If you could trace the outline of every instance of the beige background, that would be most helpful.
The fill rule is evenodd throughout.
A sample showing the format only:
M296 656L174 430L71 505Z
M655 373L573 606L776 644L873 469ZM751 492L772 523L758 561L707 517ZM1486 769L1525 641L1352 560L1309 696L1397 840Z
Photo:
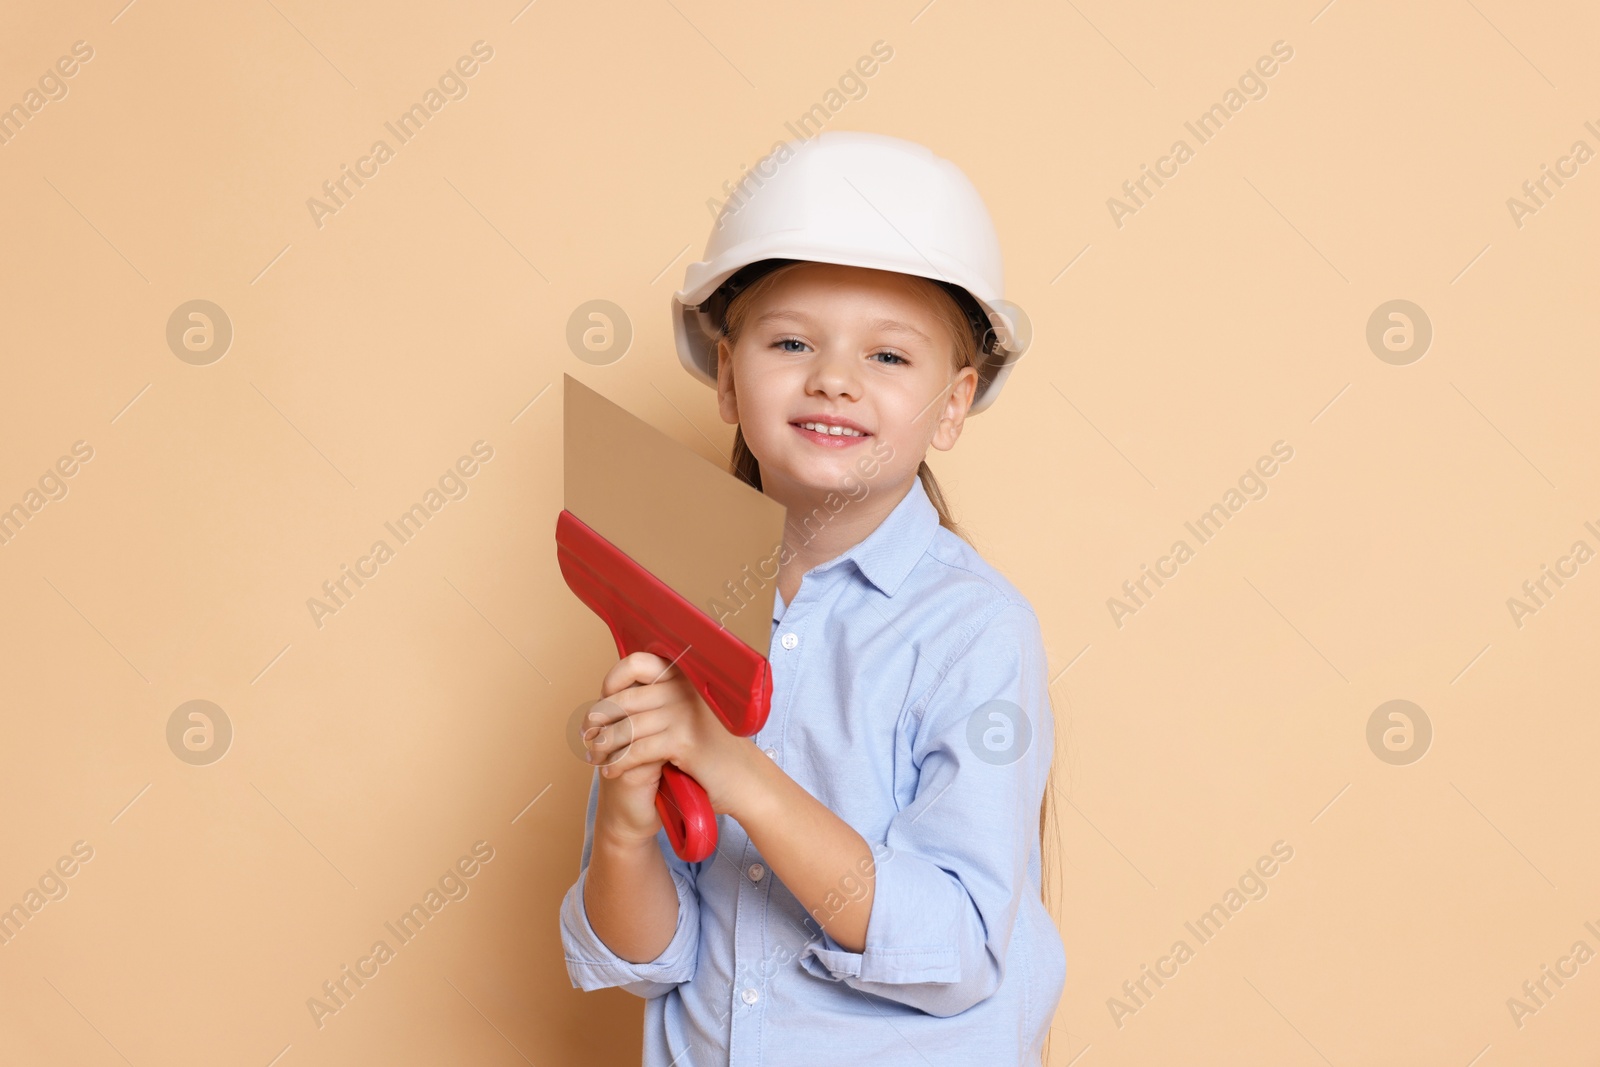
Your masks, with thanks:
M672 351L667 299L706 238L711 201L881 39L894 53L826 123L918 139L964 167L989 201L1005 245L1011 298L1030 313L1037 340L999 400L934 467L981 550L1030 597L1043 622L1059 725L1056 915L1070 960L1051 1063L1593 1064L1600 1055L1600 962L1590 961L1519 1028L1506 1002L1581 939L1600 952L1596 691L1600 564L1590 561L1519 628L1506 602L1580 540L1600 550L1595 293L1600 163L1591 161L1518 227L1506 202L1600 125L1594 9L1579 3L1017 5L632 3L406 5L114 0L0 12L0 105L18 102L81 39L94 54L0 151L5 390L0 395L0 507L18 503L78 440L94 454L1 550L0 904L19 902L78 840L94 853L0 952L0 1064L636 1063L642 1001L570 989L561 959L556 905L576 873L589 771L566 747L565 721L616 658L604 629L563 586L552 547L561 490L559 376L566 370L712 459L732 436ZM305 1003L481 840L494 858L338 1013L315 1024ZM480 39L494 57L320 229L305 204ZM1281 439L1294 457L1122 627L1111 599ZM1121 1027L1107 1005L1280 839L1294 858ZM493 458L342 607L315 622L307 605L480 440ZM1367 747L1367 719L1389 699L1415 701L1435 730L1422 760L1391 766ZM568 316L594 298L625 308L635 334L623 358L593 366L567 348ZM168 718L196 698L222 707L235 732L224 759L194 767L168 749ZM192 366L167 347L167 319L193 298L220 305L235 333L221 360ZM1367 346L1368 317L1396 298L1418 304L1434 328L1423 358L1395 366ZM1184 130L1278 41L1294 53L1209 144ZM1181 137L1195 156L1120 228L1106 203Z

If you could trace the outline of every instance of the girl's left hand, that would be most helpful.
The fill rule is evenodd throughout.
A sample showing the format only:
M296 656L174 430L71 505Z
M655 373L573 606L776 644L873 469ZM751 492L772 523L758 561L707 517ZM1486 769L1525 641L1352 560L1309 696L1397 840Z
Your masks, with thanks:
M663 760L674 764L704 787L715 813L737 815L743 808L754 780L752 756L761 754L751 740L731 734L678 667L653 653L635 652L618 661L602 681L602 701L593 707L584 728L592 762L601 766L601 773L609 778L640 764Z

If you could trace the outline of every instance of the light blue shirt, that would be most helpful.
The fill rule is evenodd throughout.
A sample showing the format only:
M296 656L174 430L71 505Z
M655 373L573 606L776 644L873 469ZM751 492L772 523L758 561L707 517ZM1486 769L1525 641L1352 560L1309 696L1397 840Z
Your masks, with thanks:
M851 1062L879 1067L1037 1063L1065 980L1065 948L1040 896L1039 810L1055 743L1039 620L1028 601L966 542L942 526L919 478L877 528L848 551L806 572L792 605L776 597L770 648L773 688L769 718L753 740L806 790L863 836L877 861L864 953L847 952L818 922L864 894L867 882L855 868L840 871L837 893L812 916L769 868L737 820L719 815L717 853L688 865L657 835L680 901L675 935L656 960L631 964L611 952L592 930L582 905L598 797L598 771L591 783L579 877L561 902L560 925L568 976L583 991L618 986L646 999L643 1067L781 1067Z

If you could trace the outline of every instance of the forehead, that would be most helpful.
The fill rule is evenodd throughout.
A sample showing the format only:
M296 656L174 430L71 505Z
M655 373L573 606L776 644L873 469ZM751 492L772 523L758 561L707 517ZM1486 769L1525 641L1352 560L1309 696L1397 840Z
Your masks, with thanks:
M752 323L756 326L789 322L802 325L845 320L867 327L932 336L936 333L939 316L933 305L933 282L896 272L831 264L804 263L774 279L772 286L751 305Z

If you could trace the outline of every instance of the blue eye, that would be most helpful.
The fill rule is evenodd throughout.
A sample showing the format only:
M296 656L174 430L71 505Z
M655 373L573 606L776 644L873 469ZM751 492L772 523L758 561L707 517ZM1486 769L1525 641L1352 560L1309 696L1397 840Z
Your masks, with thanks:
M799 350L783 347L789 344L794 344L803 348L807 347L806 342L798 338L792 337L782 337L773 342L772 347L779 348L782 352L795 353ZM883 365L891 365L906 364L907 360L895 353L885 350L873 353L872 359L881 356L887 356L894 363L887 363Z

